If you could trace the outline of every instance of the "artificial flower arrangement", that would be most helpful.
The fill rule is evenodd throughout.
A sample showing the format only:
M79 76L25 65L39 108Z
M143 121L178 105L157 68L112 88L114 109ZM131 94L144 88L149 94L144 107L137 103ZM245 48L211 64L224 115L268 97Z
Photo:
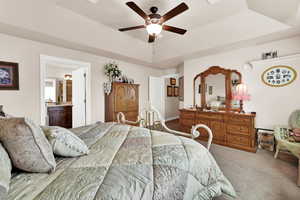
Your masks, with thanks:
M105 76L106 75L108 76L110 81L114 81L116 79L121 76L122 72L121 71L118 67L118 64L114 62L111 62L104 65L105 72Z

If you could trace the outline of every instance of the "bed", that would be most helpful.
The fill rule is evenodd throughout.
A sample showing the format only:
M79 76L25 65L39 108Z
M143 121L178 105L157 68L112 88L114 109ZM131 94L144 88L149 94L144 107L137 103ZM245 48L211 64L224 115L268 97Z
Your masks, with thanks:
M223 174L212 156L206 148L193 140L186 138L166 133L133 126L115 123L97 123L92 125L71 130L77 135L87 144L90 150L89 154L85 156L74 158L56 158L57 164L56 171L50 174L14 172L11 181L8 197L9 200L106 200L120 199L123 200L148 200L152 199L157 200L206 200L223 194L232 197L236 196L234 189L228 180Z

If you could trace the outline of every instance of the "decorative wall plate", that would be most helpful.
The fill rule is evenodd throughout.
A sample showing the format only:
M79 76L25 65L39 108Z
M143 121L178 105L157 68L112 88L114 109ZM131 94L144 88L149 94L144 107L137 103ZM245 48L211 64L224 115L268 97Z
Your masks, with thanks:
M280 65L279 66L275 66L271 67L264 71L264 72L262 75L262 81L267 85L273 87L282 87L291 84L297 77L297 72L292 67Z

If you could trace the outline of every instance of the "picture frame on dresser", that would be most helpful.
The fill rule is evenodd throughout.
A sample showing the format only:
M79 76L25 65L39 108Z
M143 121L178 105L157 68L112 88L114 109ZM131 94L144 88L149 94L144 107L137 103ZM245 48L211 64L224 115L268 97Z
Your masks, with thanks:
M19 90L19 64L17 63L10 62L0 61L0 90Z

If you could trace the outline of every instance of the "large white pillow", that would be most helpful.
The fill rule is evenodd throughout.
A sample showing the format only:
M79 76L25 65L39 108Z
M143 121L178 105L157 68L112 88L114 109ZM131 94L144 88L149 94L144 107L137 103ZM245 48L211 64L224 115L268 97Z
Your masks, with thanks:
M55 155L66 157L75 157L79 156L86 155L90 152L86 144L78 137L73 133L67 129L61 127L53 126L44 126L42 128L49 142L52 146L53 151Z

